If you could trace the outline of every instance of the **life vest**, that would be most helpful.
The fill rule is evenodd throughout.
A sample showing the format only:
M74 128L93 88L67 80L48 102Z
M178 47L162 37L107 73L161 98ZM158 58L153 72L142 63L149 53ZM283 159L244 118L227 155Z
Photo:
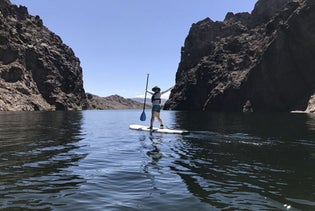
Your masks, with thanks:
M161 101L161 98L160 98L156 96L158 93L154 93L151 98L151 102L153 103L154 102L158 102L160 105Z

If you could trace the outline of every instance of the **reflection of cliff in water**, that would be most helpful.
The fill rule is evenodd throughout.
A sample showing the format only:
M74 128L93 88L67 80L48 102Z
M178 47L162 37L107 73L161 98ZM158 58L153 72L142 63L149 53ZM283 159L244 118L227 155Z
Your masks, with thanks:
M280 139L284 141L300 139L312 139L315 135L315 115L309 114L276 113L248 113L250 114L228 112L230 113L218 112L219 113L211 112L174 112L174 120L176 123L178 128L183 128L192 131L207 131L216 132L224 134L242 133L254 136Z
M188 190L202 201L221 209L226 208L231 209L241 207L242 203L256 204L259 209L268 209L266 205L272 200L289 204L296 208L307 209L314 200L313 195L313 179L315 175L315 142L315 120L314 116L299 114L254 114L189 112L174 112L174 118L178 127L193 131L191 135L183 137L182 143L172 150L179 156L170 168L180 176L187 185ZM305 203L295 204L287 199L305 199ZM280 208L275 204L268 208Z
M307 126L310 131L315 131L315 114L304 114L304 116L307 116L306 124Z
M16 190L25 189L31 192L37 191L42 192L56 191L74 187L84 181L72 172L64 173L65 169L77 164L79 160L83 159L86 155L75 151L82 147L79 143L82 139L82 112L5 112L0 114L0 142L1 146L0 157L1 161L0 170L0 184L6 193ZM5 197L0 195L1 199Z

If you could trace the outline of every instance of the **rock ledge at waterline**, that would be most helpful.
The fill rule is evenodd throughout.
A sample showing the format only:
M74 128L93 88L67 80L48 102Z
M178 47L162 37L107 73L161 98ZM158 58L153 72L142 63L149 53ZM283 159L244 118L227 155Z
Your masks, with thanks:
M1 0L0 3L0 110L67 110L80 110L87 107L86 95L83 87L82 72L79 59L74 54L71 48L62 43L62 39L43 25L43 21L37 16L33 16L29 15L27 8L23 6L18 6L11 4L9 0Z
M165 105L165 109L219 111L241 111L244 104L247 100L251 101L255 111L285 111L298 110L314 112L314 105L315 81L315 2L310 0L259 0L251 14L247 13L228 13L223 22L215 22L208 18L192 25L181 52L181 60L176 75L176 85Z

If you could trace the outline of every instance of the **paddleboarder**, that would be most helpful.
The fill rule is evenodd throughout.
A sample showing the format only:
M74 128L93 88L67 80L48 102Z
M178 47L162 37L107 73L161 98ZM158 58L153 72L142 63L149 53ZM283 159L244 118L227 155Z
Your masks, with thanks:
M158 87L156 86L152 88L152 90L153 92L147 90L145 91L152 95L151 99L152 105L152 111L150 125L149 129L152 129L153 127L154 121L156 117L160 125L160 129L163 129L164 127L162 119L160 118L161 102L161 95L162 95L171 90L173 87L170 88L164 91L160 91L162 90Z

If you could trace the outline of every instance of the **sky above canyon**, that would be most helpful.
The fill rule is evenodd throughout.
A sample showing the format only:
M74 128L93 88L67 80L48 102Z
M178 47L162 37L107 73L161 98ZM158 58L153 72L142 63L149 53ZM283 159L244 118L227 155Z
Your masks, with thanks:
M223 21L227 12L251 12L257 0L178 0L93 0L10 0L13 4L26 6L31 16L39 15L43 21L45 26L61 37L64 43L72 48L76 56L80 59L83 72L84 87L86 92L104 97L115 94L130 98L144 96L147 74L150 74L149 89L157 85L163 90L175 85L175 77L180 58L180 52L192 24L208 17L215 21Z

